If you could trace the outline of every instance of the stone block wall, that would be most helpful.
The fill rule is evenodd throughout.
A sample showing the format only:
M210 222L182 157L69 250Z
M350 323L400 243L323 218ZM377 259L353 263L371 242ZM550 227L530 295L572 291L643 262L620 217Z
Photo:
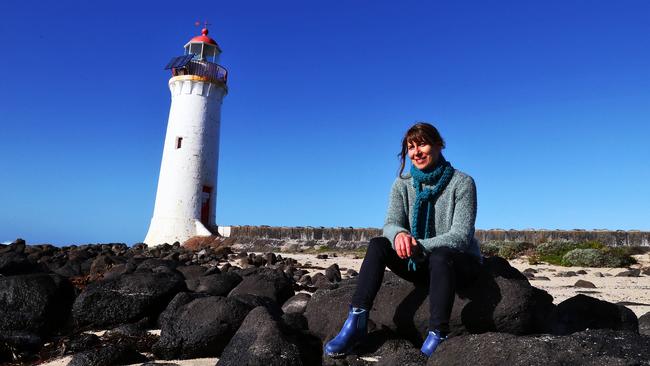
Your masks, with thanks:
M228 237L232 244L245 250L269 250L281 248L286 250L307 249L325 245L333 249L348 250L365 247L371 238L382 235L381 229L375 228L360 228L294 227L247 226L219 227L219 232ZM515 241L530 242L536 244L547 241L556 240L567 240L579 242L595 240L610 246L650 246L650 232L645 231L599 230L511 230L491 229L489 230L477 230L475 236L480 242L493 241Z

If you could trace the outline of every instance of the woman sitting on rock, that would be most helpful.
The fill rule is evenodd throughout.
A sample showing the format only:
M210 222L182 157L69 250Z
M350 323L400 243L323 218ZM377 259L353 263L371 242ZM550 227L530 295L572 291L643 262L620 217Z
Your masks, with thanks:
M325 353L331 357L340 357L351 351L352 347L367 334L367 323L374 300L381 285L386 267L399 276L413 283L428 285L430 309L429 333L420 350L429 357L449 333L449 321L455 296L456 289L466 286L474 280L482 262L478 244L474 237L477 204L475 183L471 177L453 168L440 152L446 145L435 127L427 123L417 123L407 131L402 141L400 173L393 183L382 237L373 238L370 243L358 277L357 287L351 301L351 306L347 319L338 335L326 344ZM407 155L412 164L409 175L403 176Z

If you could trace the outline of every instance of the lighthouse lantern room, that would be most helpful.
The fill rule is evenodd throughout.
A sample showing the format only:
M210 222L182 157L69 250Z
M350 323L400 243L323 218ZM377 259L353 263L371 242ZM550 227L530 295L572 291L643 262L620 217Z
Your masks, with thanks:
M218 63L218 58L221 52L221 51L218 45L212 38L208 37L208 32L207 28L204 28L201 35L193 38L184 46L186 55L193 54L195 59L202 60L206 60L214 63Z
M171 70L172 76L168 83L171 93L171 103L153 215L145 241L146 244L155 245L166 243L183 242L193 236L206 236L216 232L215 217L221 107L223 98L227 93L227 70L217 64L221 50L216 41L209 37L207 28L204 28L199 36L193 37L185 46L185 55L172 58L165 68Z

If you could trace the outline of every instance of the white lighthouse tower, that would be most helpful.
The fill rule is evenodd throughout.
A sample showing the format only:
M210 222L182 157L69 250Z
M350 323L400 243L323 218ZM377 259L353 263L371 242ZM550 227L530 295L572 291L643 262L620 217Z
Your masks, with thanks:
M211 235L216 229L215 216L221 106L223 98L227 93L227 71L217 63L222 49L208 34L207 27L202 30L202 34L193 38L184 46L186 54L172 59L165 69L171 69L172 77L168 82L171 93L171 103L153 216L144 243L151 245L157 245L165 243L182 242L193 236Z

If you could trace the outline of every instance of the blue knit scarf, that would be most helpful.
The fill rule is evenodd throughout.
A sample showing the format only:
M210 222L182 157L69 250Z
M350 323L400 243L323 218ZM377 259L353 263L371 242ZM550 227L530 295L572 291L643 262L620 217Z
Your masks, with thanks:
M450 181L454 172L454 167L440 155L437 163L433 168L422 170L412 166L410 171L416 193L416 200L414 201L411 231L411 235L417 239L425 239L434 237L436 235L435 228L435 203L438 197L446 187ZM415 261L409 260L409 270L415 270ZM431 186L425 188L423 185Z

